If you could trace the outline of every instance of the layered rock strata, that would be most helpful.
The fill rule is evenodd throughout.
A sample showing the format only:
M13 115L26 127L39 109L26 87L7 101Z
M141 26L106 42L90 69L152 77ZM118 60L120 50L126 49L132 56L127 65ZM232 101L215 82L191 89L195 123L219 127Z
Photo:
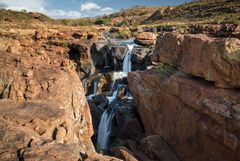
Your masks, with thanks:
M206 80L215 82L216 86L220 87L229 88L240 88L240 75L238 74L240 70L240 40L233 38L215 38L200 34L197 35L172 33L166 33L158 38L154 54L153 55L152 60L156 62L166 63L177 67L178 69L183 71L205 79Z
M235 161L240 160L240 145L239 141L240 137L240 109L239 74L240 71L239 66L239 40L234 38L215 38L204 35L192 35L188 34L184 35L176 33L165 33L158 37L156 47L152 58L160 66L154 69L142 72L133 72L129 74L128 79L129 87L138 106L138 109L145 129L146 135L157 135L163 138L177 155L180 160L189 161L215 160L222 161L230 160ZM172 66L176 67L176 71Z

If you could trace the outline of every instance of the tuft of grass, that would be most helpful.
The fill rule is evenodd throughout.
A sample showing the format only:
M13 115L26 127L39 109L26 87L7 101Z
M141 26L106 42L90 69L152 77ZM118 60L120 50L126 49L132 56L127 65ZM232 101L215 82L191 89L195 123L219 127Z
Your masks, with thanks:
M157 66L154 70L154 72L158 74L165 75L169 76L175 73L176 72L176 68L168 64L161 64Z
M96 18L82 18L78 19L61 19L57 21L60 21L60 23L66 26L90 26L94 25L96 20L94 19Z
M108 18L100 18L96 20L95 23L97 25L109 25L110 23L110 19Z
M131 38L133 35L131 31L127 30L121 30L119 31L115 34L113 36L114 38L125 39Z

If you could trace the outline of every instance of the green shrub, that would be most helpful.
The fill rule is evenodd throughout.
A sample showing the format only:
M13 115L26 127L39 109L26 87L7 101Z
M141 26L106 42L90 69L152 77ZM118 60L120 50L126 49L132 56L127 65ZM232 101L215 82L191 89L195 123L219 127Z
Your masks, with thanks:
M114 36L115 38L126 39L132 37L132 32L128 30L121 30L117 32Z
M110 24L110 20L107 18L99 18L101 19L97 19L95 22L96 25L109 25Z
M69 20L65 19L64 20L63 18L62 23L67 26L69 25Z
M161 64L157 66L154 70L154 72L158 74L170 76L171 75L176 71L175 67L172 66L168 64Z

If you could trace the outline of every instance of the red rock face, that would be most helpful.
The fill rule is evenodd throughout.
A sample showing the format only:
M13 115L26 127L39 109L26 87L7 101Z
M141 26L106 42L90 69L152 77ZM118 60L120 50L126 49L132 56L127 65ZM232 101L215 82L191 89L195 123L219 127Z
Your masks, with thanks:
M33 159L32 153L38 154L38 151L52 151L66 145L66 150L69 154L74 153L75 160L77 160L75 153L79 157L79 151L86 152L90 152L95 151L91 141L91 136L93 135L92 124L89 107L86 101L82 84L74 68L70 63L64 67L56 65L51 65L37 58L24 55L19 56L9 53L1 52L0 61L0 106L1 134L0 142L4 145L1 150L7 148L9 152L3 153L0 156L1 160L10 160L17 157L17 151L22 150L25 155L26 148L30 149L31 157ZM50 147L48 146L39 147L38 146L49 142L53 142ZM72 146L76 148L76 150L72 152L69 150L68 146ZM60 57L58 61L67 61L61 58ZM51 156L41 156L44 158L49 158ZM65 156L60 156L55 158L62 157L62 161ZM63 145L57 146L58 143ZM53 152L57 155L57 151ZM34 145L33 149L30 148Z
M147 135L155 134L163 137L181 160L188 161L195 161L212 160L225 161L229 160L234 161L240 160L240 121L240 113L239 109L240 99L240 95L238 90L229 90L215 87L212 83L207 82L201 79L178 72L170 76L161 75L154 72L145 71L147 72L134 72L130 73L128 78L129 86L138 105L141 118Z
M202 34L196 35L184 35L176 33L168 33L161 36L159 36L156 45L155 51L152 58L154 62L158 62L170 64L177 67L178 69L183 71L205 79L206 80L215 82L216 86L220 87L229 88L240 88L240 75L238 74L240 70L240 40L232 38L212 38Z
M141 33L137 33L135 36L136 40L135 38L135 43L141 45L146 45L146 46L150 45L154 45L156 41L156 35L155 33L147 32L139 32Z

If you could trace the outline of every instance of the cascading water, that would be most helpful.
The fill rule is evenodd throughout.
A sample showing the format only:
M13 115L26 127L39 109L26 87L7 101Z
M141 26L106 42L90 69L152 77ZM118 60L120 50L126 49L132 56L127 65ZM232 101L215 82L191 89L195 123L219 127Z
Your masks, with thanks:
M132 66L131 61L132 52L134 45L130 44L132 45L127 45L128 47L128 51L126 55L125 56L123 63L123 73L128 74L131 70L131 64Z
M134 43L129 43L131 44L127 44L128 48L128 52L126 53L124 57L122 71L120 72L114 72L113 78L112 81L112 85L111 90L112 96L107 97L108 101L108 104L111 106L107 109L106 109L102 115L101 120L99 126L97 144L97 149L100 150L107 150L109 145L109 141L112 130L112 121L115 115L116 108L112 108L111 104L118 98L119 90L120 88L124 86L125 85L120 84L116 84L117 80L122 79L127 76L130 71L131 73L131 57L133 49L135 45ZM128 93L127 96L128 97L131 99L131 95L130 97Z
M87 99L93 99L91 98L97 95L98 85L98 80L94 80L93 83L93 93L91 95L87 96Z

